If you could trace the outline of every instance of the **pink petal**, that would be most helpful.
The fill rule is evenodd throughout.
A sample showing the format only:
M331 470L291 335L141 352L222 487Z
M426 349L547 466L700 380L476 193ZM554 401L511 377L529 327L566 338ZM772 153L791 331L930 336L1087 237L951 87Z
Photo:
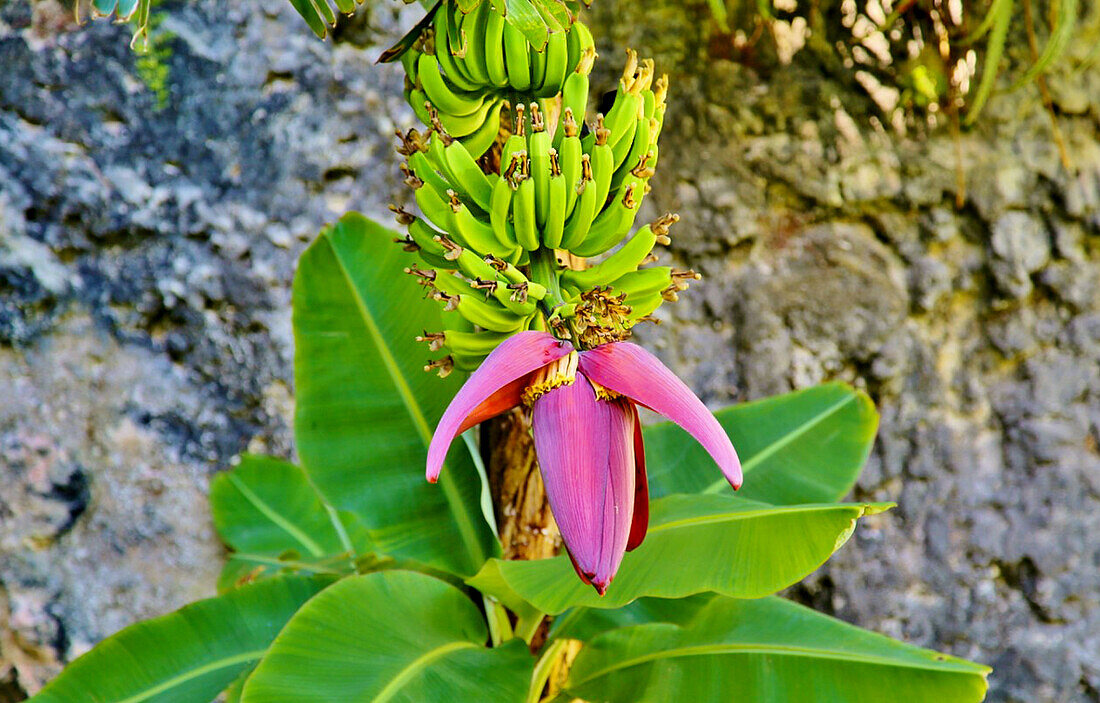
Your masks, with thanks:
M638 547L643 542L647 532L649 519L649 497L643 439L637 411L633 404L629 402L634 424L635 487L633 514L626 550L631 551Z
M469 378L453 399L438 423L427 453L427 480L433 483L437 480L450 445L459 432L469 427L465 422L469 418L489 419L486 413L495 410L502 412L508 408L494 402L510 399L506 396L495 396L498 392L543 366L572 352L572 346L544 332L526 331L515 334L501 343Z
M527 374L507 384L496 391L487 399L481 403L467 416L456 433L461 434L470 428L499 415L519 405L521 401L522 392L528 386L530 374Z
M708 451L735 490L742 484L742 475L739 459L727 435L713 415L683 382L648 351L630 342L614 342L580 353L579 368L583 374L602 386L621 394L665 416L687 431Z
M586 585L592 585L591 581L588 577L582 570L576 559L569 550L567 546L565 550L575 571L582 582Z
M633 416L625 403L598 401L588 380L578 373L575 383L548 391L535 402L533 412L533 431L537 456L551 509L578 574L603 594L620 566L629 536L633 509L635 469Z

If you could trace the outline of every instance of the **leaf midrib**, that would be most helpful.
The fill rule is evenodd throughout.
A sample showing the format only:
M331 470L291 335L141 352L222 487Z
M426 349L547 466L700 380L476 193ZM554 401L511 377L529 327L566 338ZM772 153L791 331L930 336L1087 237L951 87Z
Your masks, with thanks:
M372 703L383 703L389 700L410 680L420 671L426 668L432 663L453 651L461 649L480 648L480 646L466 641L455 641L430 650L407 665L376 695L371 699Z
M432 435L430 427L397 363L392 351L387 344L373 315L350 274L339 249L329 237L328 244L367 327L389 375L401 398L425 448L429 446ZM468 555L474 559L475 565L483 563L487 557L482 550L469 514L454 483L453 473L445 470L441 474L439 482L450 505L463 542L466 546Z
M858 400L858 395L854 393L848 393L839 401L826 408L807 422L752 456L742 464L742 472L746 476L761 463L772 456L809 431L851 402ZM729 484L724 478L716 481L706 488L702 493L716 493Z
M152 697L196 678L220 669L257 660L265 653L267 649L260 649L239 654L214 661L171 678L151 688L116 702L117 703L139 703L148 700Z
M319 557L324 555L324 551L319 544L287 519L278 513L274 508L255 493L233 471L227 474L229 480L247 501L270 521L297 541L313 555Z
M771 506L764 508L721 513L695 517L683 518L655 525L649 528L648 534L654 533L676 528L696 526L724 522L732 522L761 516L765 517L794 514L805 512L820 512L824 513L844 510L849 511L854 510L858 513L852 517L858 519L874 509L892 507L893 503L864 503L862 504L812 504L792 506Z
M718 644L687 646L653 652L630 659L616 661L614 665L597 670L572 685L580 685L597 679L608 674L652 661L719 654L742 655L766 655L793 656L870 665L877 665L969 675L986 676L985 667L968 669L958 662L945 662L941 665L931 662L899 661L886 657L863 654L852 654L817 648L753 643L740 645L728 644Z

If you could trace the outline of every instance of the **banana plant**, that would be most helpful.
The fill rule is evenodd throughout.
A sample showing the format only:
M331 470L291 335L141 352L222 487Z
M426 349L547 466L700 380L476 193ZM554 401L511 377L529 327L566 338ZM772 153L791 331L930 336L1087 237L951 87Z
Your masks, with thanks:
M418 214L394 205L402 235L352 212L326 228L301 257L293 285L295 437L300 463L247 455L211 483L211 514L230 555L213 598L123 630L72 663L34 701L242 701L654 701L860 701L903 694L911 701L980 701L990 668L870 633L775 596L819 568L848 541L863 519L884 520L893 502L844 502L871 450L878 419L868 396L844 384L830 384L713 413L654 356L629 340L633 328L664 302L674 301L698 275L652 264L654 246L668 244L674 213L631 232L655 168L669 80L631 51L606 112L590 109L588 76L596 57L591 32L575 18L534 42L505 19L513 3L442 0L414 38L395 51L407 71L406 95L426 126L403 134L399 151ZM517 406L530 412L539 468L564 545L559 557L531 561L504 560L489 484L474 426ZM642 427L638 404L662 414L670 423Z
M127 628L70 664L34 701L208 701L223 689L235 701L459 700L536 701L557 694L591 700L726 700L738 690L749 700L865 700L868 693L903 686L908 700L981 701L989 668L875 635L773 596L815 570L848 541L860 521L889 510L892 504L843 502L871 449L878 416L866 395L837 382L724 410L713 415L725 438L738 446L745 495L734 494L703 445L672 423L639 428L652 470L646 541L625 556L602 595L579 579L568 556L533 562L503 561L494 532L496 519L481 499L486 480L472 442L462 441L449 449L436 486L423 480L433 433L462 384L460 370L443 379L424 373L417 337L445 314L421 300L421 286L401 271L414 257L389 243L397 234L355 213L323 230L301 259L292 289L297 403L294 427L301 463L250 455L212 481L211 507L215 525L230 551L215 597ZM572 670L551 689L551 665L568 644L581 647ZM553 622L549 636L533 655L527 641L546 618Z

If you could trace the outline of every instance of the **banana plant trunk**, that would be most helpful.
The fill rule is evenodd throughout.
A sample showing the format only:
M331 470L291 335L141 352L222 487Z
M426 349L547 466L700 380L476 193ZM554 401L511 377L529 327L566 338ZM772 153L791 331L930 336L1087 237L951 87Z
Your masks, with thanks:
M561 539L547 500L536 457L534 443L531 435L529 414L524 408L516 408L487 424L486 446L490 448L487 460L489 480L505 559L542 559L557 555L561 547Z

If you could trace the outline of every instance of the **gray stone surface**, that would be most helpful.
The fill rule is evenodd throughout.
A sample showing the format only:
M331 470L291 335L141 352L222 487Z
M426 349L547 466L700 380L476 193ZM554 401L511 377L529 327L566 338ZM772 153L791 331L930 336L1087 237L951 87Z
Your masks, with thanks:
M1075 168L1062 169L1038 101L1025 92L995 97L982 124L955 143L947 129L912 130L906 137L870 125L866 104L825 81L807 58L764 76L743 64L709 57L694 5L653 3L644 18L624 24L620 2L601 0L594 22L604 56L597 77L609 78L629 43L673 72L674 86L649 210L681 213L669 259L692 266L706 276L641 337L716 406L840 378L867 389L883 413L879 440L854 498L898 501L899 509L869 520L837 558L791 593L854 623L994 665L991 701L1100 701L1100 101L1100 85L1088 72L1052 84ZM246 447L290 456L291 344L288 301L294 259L322 223L353 207L379 217L400 192L390 133L412 119L401 103L399 73L371 61L401 23L384 4L328 45L315 41L285 3L166 2L167 99L162 109L127 47L127 28L99 22L76 29L58 2L0 6L0 323L0 682L0 699L37 688L65 662L117 628L212 592L220 554L204 501L209 476ZM957 166L967 179L964 206L955 207Z
M0 683L0 700L38 688L66 662L123 626L211 594L223 554L211 527L206 498L209 477L245 447L290 456L292 345L288 291L297 255L321 226L352 207L382 218L400 179L393 153L395 120L413 120L402 102L398 69L373 65L378 50L316 41L287 3L164 2L160 36L165 37L168 98L161 107L129 48L129 28L100 20L77 28L66 2L0 3L0 299ZM364 18L354 27L358 40L388 42L402 23L388 7Z
M1100 235L1100 90L1088 72L1059 84L1072 109L1059 116L1074 168L1062 168L1042 106L1030 90L996 97L979 127L954 141L948 129L895 134L872 128L858 97L821 98L834 91L807 56L765 78L740 63L702 60L708 40L675 4L634 25L613 22L622 3L600 2L615 43L637 46L677 72L662 140L662 160L649 207L681 213L668 259L697 268L705 279L659 314L667 323L639 335L716 406L840 378L868 390L882 413L878 442L853 498L898 501L898 509L868 520L838 556L790 594L864 627L993 665L990 701L1099 701L1100 690ZM955 207L957 168L966 176L964 205Z

